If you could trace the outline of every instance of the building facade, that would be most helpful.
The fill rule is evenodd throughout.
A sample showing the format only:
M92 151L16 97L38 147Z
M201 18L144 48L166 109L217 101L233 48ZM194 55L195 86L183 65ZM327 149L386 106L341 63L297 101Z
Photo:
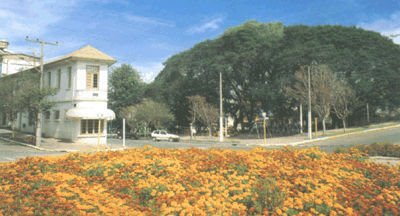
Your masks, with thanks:
M43 113L42 118L42 132L45 137L52 137L80 143L98 144L99 139L102 144L106 144L107 126L107 121L114 119L115 115L113 111L107 108L108 94L107 95L108 83L108 68L117 61L113 58L89 45L53 61L44 64L44 68L42 77L43 87L55 89L56 94L47 98L53 105L51 109ZM33 116L29 113L19 113L15 122L12 122L15 128L21 131L31 133L35 132L35 126L32 120ZM5 122L0 119L0 125Z

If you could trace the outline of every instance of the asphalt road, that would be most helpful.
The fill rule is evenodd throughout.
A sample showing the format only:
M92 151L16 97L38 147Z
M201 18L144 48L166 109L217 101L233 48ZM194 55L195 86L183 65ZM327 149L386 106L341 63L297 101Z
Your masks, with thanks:
M395 128L375 131L370 132L344 136L331 139L318 141L302 145L296 146L296 148L303 148L318 147L324 151L331 152L338 148L343 147L348 147L360 144L370 144L378 142L382 142L400 144L400 127ZM222 143L214 142L183 141L179 142L169 142L163 141L157 142L150 140L126 140L127 147L141 147L147 144L160 148L190 148L192 147L205 149L209 148L236 149L250 149L254 147L254 146L243 144L238 144L226 142ZM118 139L109 139L109 142L116 144L123 142ZM278 146L271 146L265 148L281 148Z
M334 138L332 139L318 141L304 145L298 146L302 148L314 146L318 146L322 150L330 152L334 150L339 147L348 147L360 144L371 144L379 142L386 143L400 144L400 127L396 127L398 128L394 128L369 132L367 133L363 133Z
M210 141L211 142L203 141L186 141L174 142L164 141L142 140L133 140L127 139L126 142L126 146L129 147L142 147L146 145L150 145L159 148L195 148L206 149L210 148L231 149L250 149L253 147L252 146L241 144L241 145L233 143L227 142L222 143ZM122 140L120 139L108 139L108 143L112 146L117 146L115 145L121 146Z
M359 144L371 144L377 142L384 142L400 144L400 127L389 129L340 137L332 139L320 141L298 146L295 148L306 148L318 146L321 150L331 152L340 147L347 147ZM245 150L253 148L254 146L243 144L228 143L208 142L189 141L173 142L169 142L163 141L157 142L150 140L126 140L127 147L142 147L149 144L159 148L198 148L202 149L215 148L228 149ZM20 158L38 156L57 155L66 154L62 152L50 152L42 151L27 147L15 144L10 144L0 140L0 162L14 161ZM116 148L121 147L122 140L118 139L108 139L108 142L111 144L112 148ZM281 148L274 145L274 147L266 147L269 148Z

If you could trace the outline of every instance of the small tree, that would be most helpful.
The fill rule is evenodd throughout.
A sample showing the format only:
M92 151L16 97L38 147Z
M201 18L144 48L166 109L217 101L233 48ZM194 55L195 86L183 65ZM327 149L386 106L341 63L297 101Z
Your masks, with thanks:
M352 112L349 108L350 104L355 102L356 99L355 94L353 90L345 80L337 80L339 81L335 82L334 89L334 94L333 96L334 100L333 105L334 111L337 117L342 120L344 132L346 132L346 120L347 116Z
M323 129L323 135L326 131L326 120L329 118L334 98L333 96L334 92L334 87L337 80L335 75L326 64L317 66L315 71L312 75L312 84L315 98L314 102L313 109L317 114L322 121Z
M311 98L312 108L322 121L323 127L323 132L325 135L326 129L326 120L329 118L333 101L333 97L334 87L336 80L336 76L327 65L318 65L312 67L310 85L311 83ZM287 96L296 100L303 104L308 104L308 74L306 66L302 66L295 74L294 79L294 83L289 87L285 88L285 92Z
M37 117L39 111L43 112L48 110L55 104L48 100L48 96L54 95L56 92L56 90L51 88L44 88L40 89L39 84L40 76L34 70L32 71L20 72L20 73L7 77L5 77L0 80L1 85L0 92L0 108L2 112L6 113L9 121L14 122L17 117L17 113L28 112ZM11 127L13 133L15 130L14 125L12 122ZM35 127L39 119L34 119Z
M196 118L204 124L209 128L209 134L211 138L212 136L212 124L218 121L218 109L207 102L205 98L201 96L197 95L196 96L192 96L188 97L189 102L190 100L191 106L191 111L193 123L196 119Z
M18 103L19 101L16 96L17 95L16 86L16 80L14 79L3 78L0 82L0 113L3 113L9 122L11 122L11 129L13 133L13 137L14 136L14 132L15 130L13 122L16 120L19 107Z
M307 97L308 99L308 77L307 70L306 66L301 66L295 73L294 75L294 79L291 81L294 82L290 84L290 86L285 87L284 90L285 94L289 97L303 104L307 104L308 102Z
M146 100L136 105L126 107L121 109L120 115L127 120L127 123L130 128L132 133L137 134L137 133L141 127L148 128L153 128L155 129L163 127L168 127L171 122L174 121L174 118L165 104L156 102L151 100Z

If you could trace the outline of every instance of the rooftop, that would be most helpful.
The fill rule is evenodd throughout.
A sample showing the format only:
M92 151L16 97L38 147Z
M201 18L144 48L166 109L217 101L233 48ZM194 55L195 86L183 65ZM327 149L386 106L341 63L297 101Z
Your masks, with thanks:
M95 48L90 45L87 45L83 47L66 55L49 62L45 63L48 64L58 62L62 60L69 59L86 59L93 60L104 61L110 64L112 64L116 62L116 60L112 57L102 52Z

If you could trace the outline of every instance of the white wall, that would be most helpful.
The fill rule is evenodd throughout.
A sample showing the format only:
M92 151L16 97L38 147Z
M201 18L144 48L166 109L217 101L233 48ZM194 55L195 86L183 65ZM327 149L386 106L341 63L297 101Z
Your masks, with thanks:
M59 64L44 68L43 82L45 87L57 88L58 70L61 70L61 80L60 87L55 95L48 98L52 101L69 101L73 100L74 86L75 88L76 83L75 79L76 75L76 64L73 63L75 62L68 62L64 64ZM71 88L68 88L68 68L71 67L71 73L72 71L71 78ZM48 82L49 76L49 72L51 72L51 84L49 87Z
M59 68L61 71L61 85L56 95L49 98L56 104L52 107L51 114L51 119L47 120L43 118L44 123L43 130L46 136L67 139L71 139L77 142L97 144L98 134L84 135L80 135L80 119L70 119L66 118L65 114L68 109L77 108L86 108L107 109L108 70L108 66L105 64L99 64L98 62L86 61L70 61L63 64L59 63L45 68L44 79L45 86L47 86L48 80L48 72L51 71L51 87L57 87L57 75ZM98 65L100 69L99 74L99 90L94 90L86 89L86 65ZM72 67L72 84L71 89L68 89L68 67ZM54 110L60 110L60 120L54 120ZM105 144L106 140L106 136L101 136L101 143ZM104 135L108 129L104 126Z
M46 119L45 114L43 116L43 129L42 129L45 136L53 137L65 139L73 139L77 136L77 132L79 124L79 120L69 119L66 116L66 111L74 107L71 104L71 102L66 102L64 103L60 102L62 103L57 103L51 108L50 113L50 119ZM60 117L59 119L55 119L55 111L58 111L56 110L60 111Z
M8 75L16 73L22 70L24 70L33 67L36 62L33 61L30 57L17 55L13 55L11 56L5 56L1 57L3 58L1 66L1 70L2 76L4 75Z

